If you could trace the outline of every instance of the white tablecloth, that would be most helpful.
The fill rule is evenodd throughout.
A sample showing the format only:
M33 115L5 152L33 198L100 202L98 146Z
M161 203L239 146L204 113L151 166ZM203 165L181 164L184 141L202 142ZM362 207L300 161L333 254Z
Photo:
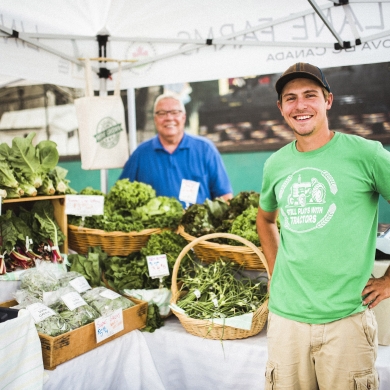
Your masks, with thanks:
M246 339L225 341L203 339L187 333L175 317L169 317L164 326L153 333L142 332L135 330L96 349L60 365L54 371L46 371L48 378L43 390L87 390L91 389L108 390L185 390L219 390L264 389L264 369L267 357L265 328L257 335ZM380 378L380 390L390 390L390 346L379 346L376 365Z

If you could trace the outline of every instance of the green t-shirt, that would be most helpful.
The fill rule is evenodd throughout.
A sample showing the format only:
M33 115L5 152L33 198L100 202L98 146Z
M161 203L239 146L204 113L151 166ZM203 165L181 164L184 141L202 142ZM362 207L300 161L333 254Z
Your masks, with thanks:
M390 200L390 153L378 142L336 132L331 141L317 150L301 153L296 150L295 142L289 144L273 154L265 163L260 205L266 211L274 211L278 208L281 227L281 236L271 286L269 306L270 311L284 317L302 322L315 324L330 322L364 310L361 293L370 276L373 267L376 244L378 217L378 199L380 193L386 200Z

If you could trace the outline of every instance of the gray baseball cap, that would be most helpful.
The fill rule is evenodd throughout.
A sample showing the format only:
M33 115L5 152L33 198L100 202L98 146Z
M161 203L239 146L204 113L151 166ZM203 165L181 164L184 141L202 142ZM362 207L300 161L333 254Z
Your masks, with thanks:
M285 85L290 81L297 78L308 78L316 81L329 92L331 92L330 87L321 69L316 66L306 63L301 62L293 65L288 68L277 81L275 85L279 100L282 91Z

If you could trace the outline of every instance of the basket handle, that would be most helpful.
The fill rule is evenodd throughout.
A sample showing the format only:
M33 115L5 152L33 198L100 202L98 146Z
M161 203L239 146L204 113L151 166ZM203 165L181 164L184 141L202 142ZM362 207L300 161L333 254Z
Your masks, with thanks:
M177 276L181 261L188 251L200 242L209 240L215 238L226 238L239 241L254 251L259 257L263 263L269 277L269 270L267 261L264 255L256 245L244 238L240 236L230 233L212 233L210 234L204 235L197 238L185 246L180 253L177 258L172 272L172 282L171 287L172 297L171 302L175 303L178 295L177 280Z

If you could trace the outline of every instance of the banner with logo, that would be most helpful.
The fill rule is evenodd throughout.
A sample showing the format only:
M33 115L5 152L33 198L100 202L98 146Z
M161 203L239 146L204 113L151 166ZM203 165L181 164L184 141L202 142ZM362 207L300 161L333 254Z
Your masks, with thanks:
M122 168L127 160L129 156L128 140L126 132L125 117L125 112L119 89L120 74L118 74L114 95L108 96L93 96L93 92L91 80L91 69L89 60L86 60L86 96L75 100L76 113L79 127L79 138L82 169L88 170L101 169Z

